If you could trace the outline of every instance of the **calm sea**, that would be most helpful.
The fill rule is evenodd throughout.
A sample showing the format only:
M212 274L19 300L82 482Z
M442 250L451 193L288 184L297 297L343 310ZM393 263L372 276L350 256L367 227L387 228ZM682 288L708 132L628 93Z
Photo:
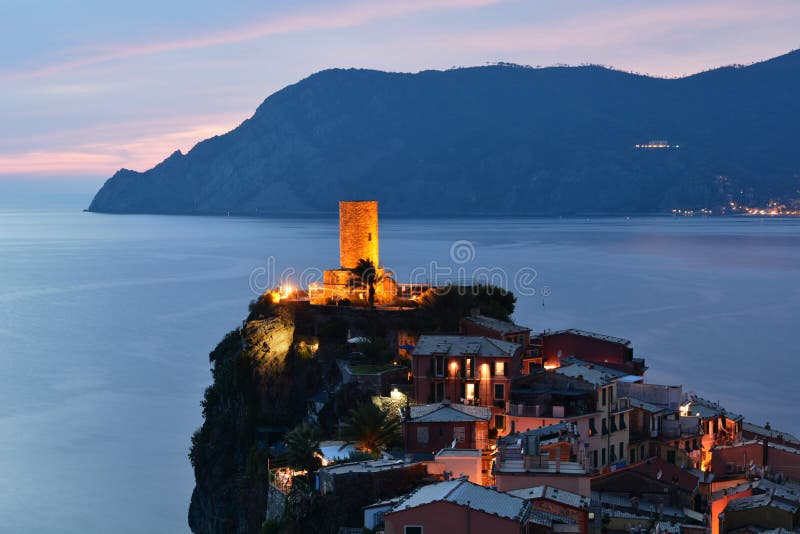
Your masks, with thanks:
M339 262L336 219L261 219L104 215L81 213L89 198L54 209L0 208L0 524L6 532L184 532L193 477L187 457L190 435L201 423L200 399L210 380L207 354L226 332L239 324L252 297L251 274L262 285L274 258L276 270L333 266ZM800 433L799 406L800 220L635 218L629 219L447 220L384 220L380 231L382 262L395 270L401 280L415 269L470 276L481 266L503 269L513 285L515 273L524 273L526 289L536 293L519 299L515 320L539 330L576 327L632 339L636 355L647 358L649 382L679 384L745 414L752 421ZM450 251L458 240L463 254L454 262Z

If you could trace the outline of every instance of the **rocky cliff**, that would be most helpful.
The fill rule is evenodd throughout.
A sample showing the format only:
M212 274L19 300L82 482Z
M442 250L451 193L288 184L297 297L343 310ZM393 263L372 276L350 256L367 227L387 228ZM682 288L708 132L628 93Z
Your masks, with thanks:
M293 348L295 326L292 314L280 311L271 316L247 322L244 328L230 332L211 354L213 384L206 390L203 402L204 425L193 436L190 458L195 471L196 484L189 508L189 527L196 533L244 532L259 532L267 502L267 456L265 427L290 427L303 416L305 397L318 386L320 375L317 361L300 359Z

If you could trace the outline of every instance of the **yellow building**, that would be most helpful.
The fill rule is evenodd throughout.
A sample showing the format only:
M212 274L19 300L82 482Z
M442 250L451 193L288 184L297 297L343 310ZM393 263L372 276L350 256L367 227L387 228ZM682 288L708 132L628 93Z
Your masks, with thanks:
M351 301L368 300L369 289L367 284L356 276L353 271L362 259L371 261L376 268L378 281L375 288L375 302L380 303L388 303L395 299L397 292L397 286L395 282L379 264L378 201L339 201L339 220L340 264L339 268L324 271L322 283L312 283L309 288L309 298L313 304L324 304L346 299Z

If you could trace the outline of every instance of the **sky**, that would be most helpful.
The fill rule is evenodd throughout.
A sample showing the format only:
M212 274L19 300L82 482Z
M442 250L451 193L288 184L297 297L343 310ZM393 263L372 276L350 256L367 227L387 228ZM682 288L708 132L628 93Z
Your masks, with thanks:
M796 0L557 1L509 0L418 0L272 1L140 0L133 2L38 0L0 0L0 181L50 182L57 180L100 182L122 167L143 172L177 150L187 151L198 141L230 130L249 117L268 95L319 70L337 67L355 67L407 72L505 61L534 66L592 63L658 76L682 76L723 65L753 63L800 48L800 2Z

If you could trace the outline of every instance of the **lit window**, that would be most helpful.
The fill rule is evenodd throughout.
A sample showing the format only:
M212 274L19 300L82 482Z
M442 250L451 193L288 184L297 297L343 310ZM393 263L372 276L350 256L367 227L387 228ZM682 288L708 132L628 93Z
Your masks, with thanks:
M498 376L505 376L506 372L506 363L504 362L495 362L495 375Z
M465 396L466 400L470 401L474 400L475 394L475 384L471 383L467 383L469 384L466 384L465 392Z

